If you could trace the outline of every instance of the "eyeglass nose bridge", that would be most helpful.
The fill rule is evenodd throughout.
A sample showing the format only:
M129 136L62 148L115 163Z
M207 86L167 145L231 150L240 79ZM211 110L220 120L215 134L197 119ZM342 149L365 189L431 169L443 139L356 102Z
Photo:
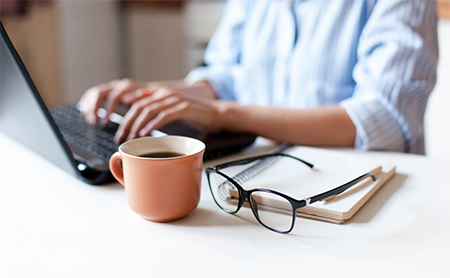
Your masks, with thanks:
M245 202L246 198L247 199L250 205L250 192L243 189L242 187L238 186L237 187L239 196L238 205L236 211L233 213L237 213L242 207Z
M238 207L235 213L237 213L242 207L245 202L245 200L247 200L250 208L251 209L254 216L260 224L265 225L261 223L261 221L259 218L257 211L254 210L258 208L254 206L257 204L252 202L251 193L254 191L247 191L240 187L238 187L239 195L240 198L239 199Z
M239 208L238 211L245 201L246 199L254 215L258 221L262 224L259 217L258 212L258 205L254 198L251 198L251 194L256 191L266 191L264 190L253 190L247 191L243 189L241 189L242 197L242 204Z
M257 219L259 222L260 220L257 211L254 210L258 208L254 206L256 205L256 203L252 203L251 199L252 201L251 195L255 190L248 191L244 189L240 186L237 186L238 190L239 197L238 206L235 212L233 213L236 213L241 209L245 202L246 199L254 215Z

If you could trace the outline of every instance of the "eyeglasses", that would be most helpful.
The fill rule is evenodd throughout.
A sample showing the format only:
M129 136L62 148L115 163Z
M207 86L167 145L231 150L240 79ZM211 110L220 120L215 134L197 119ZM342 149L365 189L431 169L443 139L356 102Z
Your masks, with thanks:
M306 198L298 200L279 192L273 190L260 188L249 190L245 190L239 183L244 181L243 177L249 177L241 172L232 177L224 173L228 167L244 165L255 162L250 172L257 173L258 169L263 169L265 165L270 164L283 157L289 158L298 161L310 168L314 168L314 165L299 158L283 153L275 153L266 155L256 156L214 166L206 168L206 173L209 186L211 193L216 204L224 211L231 214L237 213L247 200L250 207L255 217L260 224L270 230L280 233L288 233L292 231L295 223L297 209L304 207L332 196L340 194L359 182L367 178L371 178L375 182L376 176L371 173L364 174L349 182L328 191ZM279 216L275 218L272 213L274 211L282 212L292 216L292 218Z

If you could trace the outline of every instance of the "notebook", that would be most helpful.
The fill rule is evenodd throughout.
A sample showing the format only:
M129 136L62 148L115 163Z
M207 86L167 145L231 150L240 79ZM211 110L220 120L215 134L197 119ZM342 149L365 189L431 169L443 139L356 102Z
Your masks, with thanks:
M297 146L293 146L283 152L297 157L314 164L314 168L310 169L297 161L286 157L278 157L259 162L243 170L237 171L233 178L245 189L266 188L278 191L299 200L330 190L346 183L366 173L373 173L377 178L374 183L370 178L362 181L339 195L309 205L296 211L298 216L342 224L351 218L370 198L380 188L395 175L395 165L385 161L380 161L363 155L335 150ZM264 203L268 205L263 209L279 213L288 213L288 208L285 208L286 202L279 202L266 199Z
M104 128L93 127L86 123L82 114L74 107L58 107L51 110L47 108L0 21L1 40L0 47L0 130L6 133L73 175L91 184L98 184L113 180L108 166L109 158L119 147L113 140L118 124L113 122ZM202 140L206 146L204 159L210 159L236 152L253 143L256 137L254 134L218 132L214 133L207 133L185 122L178 121L170 124L153 133L153 135L181 135L193 137Z

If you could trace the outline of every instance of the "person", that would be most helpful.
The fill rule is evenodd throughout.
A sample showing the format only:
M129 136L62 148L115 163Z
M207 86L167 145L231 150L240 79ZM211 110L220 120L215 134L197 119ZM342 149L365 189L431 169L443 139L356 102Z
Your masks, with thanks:
M140 82L128 79L110 81L87 90L81 99L87 121L92 124L100 122L95 112L102 104L109 115L121 101L131 105L118 130L115 138L118 142L149 135L151 131L177 119L187 120L209 131L219 130L245 131L278 141L310 146L351 147L362 150L384 150L424 154L424 134L423 119L428 97L435 85L438 56L436 2L424 0L408 1L397 0L359 1L229 0L220 23L206 50L205 57L206 66L193 69L184 80L161 82Z

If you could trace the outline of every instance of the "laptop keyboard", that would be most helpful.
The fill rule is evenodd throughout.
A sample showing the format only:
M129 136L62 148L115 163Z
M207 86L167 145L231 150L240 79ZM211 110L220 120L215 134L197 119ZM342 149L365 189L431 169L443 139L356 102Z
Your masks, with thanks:
M118 150L118 145L113 140L116 129L108 126L104 128L101 128L87 124L83 115L74 107L59 107L51 109L51 113L65 140L70 144L102 160L107 162L113 153Z

